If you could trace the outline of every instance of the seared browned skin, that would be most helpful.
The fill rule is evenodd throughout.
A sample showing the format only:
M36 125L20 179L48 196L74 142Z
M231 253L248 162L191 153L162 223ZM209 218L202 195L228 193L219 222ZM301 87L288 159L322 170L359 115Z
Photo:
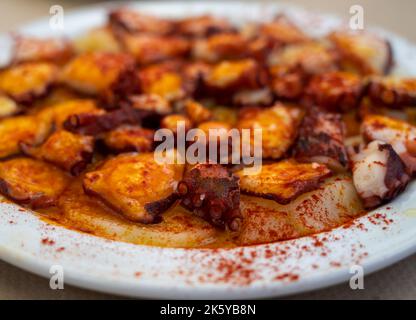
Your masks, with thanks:
M139 85L137 75L135 71L135 64L134 60L131 56L124 53L95 52L81 54L70 61L63 70L62 75L62 81L70 87L83 93L94 95L100 95L111 104L117 102L119 98L129 94L133 94L139 92Z
M30 62L10 67L1 71L0 72L0 91L4 93L15 100L16 102L27 105L31 105L37 99L46 95L51 87L51 86L55 84L58 76L58 70L56 66L52 64L43 62L35 63Z
M193 58L211 63L216 62L223 60L236 59L242 58L248 56L247 48L248 42L242 35L235 33L220 33L207 38L199 39L194 42L192 46L192 54Z
M412 78L379 77L375 77L371 79L368 91L368 95L374 104L380 104L392 108L401 108L409 106L416 106L416 79Z
M265 158L277 159L282 158L296 139L298 127L302 117L302 113L300 109L296 107L287 106L282 104L277 104L272 107L263 109L255 108L242 110L236 126L239 129L252 129L250 141L253 151L254 141L254 133L253 129L262 129L262 157Z
M121 52L122 48L115 34L109 25L104 26L96 27L79 36L74 39L73 45L75 50L77 54L81 53L92 52Z
M234 30L230 23L225 19L220 18L207 15L203 15L205 16L200 16L183 19L177 22L176 25L178 33L184 36L192 38L197 38L204 37L219 33L226 32L230 32Z
M142 128L140 126L124 125L106 133L103 140L105 144L110 150L118 153L135 151L140 152L150 152L153 148L153 144L154 130Z
M295 100L301 97L304 91L307 82L308 76L299 66L291 67L277 65L270 68L271 82L271 88L276 97L283 99L291 100Z
M270 164L262 165L261 171L257 174L245 174L243 169L235 173L240 179L240 188L243 193L257 196L276 201L281 204L286 204L297 198L300 194L316 189L319 185L321 181L331 175L331 172L325 165L316 163L298 163L292 160L288 160Z
M292 44L306 42L310 40L308 36L283 14L279 14L273 20L273 21L261 24L258 28L253 30L255 33L273 43L274 47L279 46Z
M64 63L70 59L74 52L72 46L69 41L62 39L48 38L50 39L40 39L40 38L21 36L19 35L14 38L14 50L12 60L13 64L18 64L26 62L51 62L60 64Z
M161 128L167 129L169 130L176 135L178 132L178 126L183 126L185 131L186 131L190 130L193 126L192 122L187 116L179 114L174 114L166 116L161 120L160 124Z
M77 135L64 130L58 130L51 135L41 146L34 146L23 143L20 144L23 153L37 159L51 163L70 173L75 176L81 173L91 161L94 148L94 137Z
M30 144L39 144L45 139L50 131L50 124L36 116L19 116L17 117L7 118L0 121L0 158L3 158L14 155L20 152L19 143L22 142Z
M22 111L22 108L12 99L4 95L0 95L0 119L15 115Z
M101 133L106 132L125 124L140 125L141 121L143 117L143 113L138 110L132 109L134 108L125 107L101 114L93 113L83 113L71 115L64 123L64 128L69 131L74 133L93 136Z
M56 129L60 129L63 128L64 123L70 116L78 114L85 113L99 115L106 113L104 110L98 108L94 100L90 99L66 99L62 102L55 103L40 110L37 115L42 121L51 125Z
M132 33L134 34L139 33L162 34L168 34L172 32L175 24L171 21L140 13L136 11L125 8L120 8L113 10L109 13L109 22L111 27L116 34L124 32Z
M178 247L192 247L249 245L289 239L328 230L350 220L363 212L363 205L372 208L392 199L402 191L416 170L416 129L409 124L392 119L368 118L378 113L401 117L415 104L412 79L379 78L391 65L392 56L388 42L364 33L337 32L324 39L311 38L285 16L237 29L224 19L207 16L178 20L153 17L124 8L111 11L107 24L70 43L74 51L66 51L69 42L21 38L12 63L0 71L0 191L10 198L35 208L55 205L59 197L59 207L42 210L66 225L112 239L134 243ZM161 153L155 151L154 135L158 129L170 129L178 137L177 124L184 121L186 133L194 133L194 141L186 141L187 150L207 151L208 164L172 163L160 162ZM263 157L265 164L258 173L243 171L244 166L231 164L232 156L249 150L251 156ZM262 150L254 150L256 128L262 130ZM239 153L234 153L235 133L243 133ZM349 168L343 140L351 151L352 172L344 172ZM344 120L348 125L349 140L345 139ZM208 135L212 129L221 129L213 137ZM358 134L363 118L362 129L364 140ZM362 143L370 143L365 149L357 148ZM15 158L22 151L28 158ZM208 148L216 139L218 148ZM326 179L332 174L343 173Z
M67 117L64 123L65 129L72 132L87 135L95 135L112 130L122 125L139 125L143 122L144 123L150 124L156 120L157 124L162 116L172 111L170 104L163 98L156 95L131 95L120 106L120 108L108 111L101 110L86 112L74 113Z
M354 183L357 190L364 203L364 207L368 209L372 209L393 199L405 189L410 179L410 177L403 162L390 144L375 140L365 147L360 150L355 154L351 154L353 177Z
M73 228L98 236L120 241L143 245L166 247L200 247L214 242L219 234L218 230L207 222L194 215L190 215L188 211L178 206L171 209L163 214L163 221L156 224L147 224L133 223L116 212L112 210L96 197L85 194L82 185L82 176L75 179L65 191L59 199L59 208L62 213L61 217L65 223Z
M185 111L191 122L197 125L203 122L205 122L211 120L213 116L212 112L204 106L196 101L192 100L187 100L185 103Z
M244 218L242 227L238 237L238 244L243 245L251 245L265 243L270 243L270 241L281 241L313 234L320 232L327 231L346 223L359 216L365 211L349 175L338 175L327 179L317 188L309 192L303 194L286 205L279 204L274 201L251 196L241 195L241 210Z
M156 163L153 153L145 153L141 154L134 153L130 154L122 154L104 162L100 167L93 171L86 174L83 182L86 193L92 195L99 197L125 217L135 222L148 223L155 223L161 220L160 214L167 210L176 201L176 186L182 177L184 165L178 164Z
M227 61L223 61L215 65L206 77L205 82L207 89L215 93L219 93L223 94L224 92L246 89L258 89L264 86L268 80L266 71L259 65L259 63L252 59L242 59L244 60Z
M340 57L340 65L344 70L356 72L363 75L381 75L389 73L393 65L393 54L390 42L370 33L349 31L338 31L330 34L328 38L334 45Z
M299 160L304 161L310 161L324 163L332 167L345 169L348 164L347 152L344 144L345 134L345 126L340 114L320 112L314 108L307 113L299 127L299 135L296 143L293 149L293 156Z
M166 99L159 95L155 94L142 94L138 95L130 95L126 101L126 104L136 110L139 110L143 112L148 112L149 114L153 114L164 115L172 113L173 110L171 104Z
M43 208L55 205L58 197L64 190L70 181L69 177L65 173L53 166L44 162L27 158L16 158L4 162L0 162L0 192L4 195L19 203L28 205L33 208Z
M321 107L331 112L347 112L358 107L359 104L363 95L364 86L360 77L352 73L340 72L330 72L313 77L309 83L305 93L305 99L307 103Z
M292 69L298 67L307 75L314 75L337 70L337 57L332 50L322 43L310 41L308 42L295 44L285 47L281 50L271 53L268 58L268 63L272 66L278 65Z
M218 164L198 164L185 173L183 180L178 185L178 193L181 199L181 205L195 214L208 221L217 227L224 228L228 227L232 231L236 231L240 228L241 220L241 216L239 207L240 201L239 179L225 168Z
M365 140L369 142L375 140L379 140L384 142L390 144L405 164L408 171L412 174L416 172L416 127L413 126L406 122L388 117L379 115L368 115L363 120L361 128L362 134Z

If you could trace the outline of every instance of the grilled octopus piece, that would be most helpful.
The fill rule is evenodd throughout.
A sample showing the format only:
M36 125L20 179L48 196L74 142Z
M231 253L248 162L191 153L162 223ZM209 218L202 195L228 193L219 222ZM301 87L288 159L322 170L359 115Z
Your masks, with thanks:
M183 63L179 61L174 60L151 65L141 69L139 73L140 86L143 93L150 95L157 95L169 101L176 101L185 98L187 95L187 84L182 74Z
M48 138L41 146L35 146L21 142L20 147L23 153L34 158L48 162L57 166L75 176L79 175L87 166L91 162L94 149L94 138L90 136L82 136L63 130L58 130L48 137Z
M159 118L171 112L171 105L164 99L156 95L133 95L125 99L125 103L121 104L121 108L102 113L92 112L73 114L68 117L64 123L64 128L69 131L80 134L87 135L95 135L112 130L122 125L139 125L143 122L149 125L159 122Z
M368 91L368 95L371 100L374 104L381 105L392 108L401 108L409 106L416 106L416 79L410 78L406 78L402 79L393 77L376 77L371 79Z
M323 180L331 175L331 171L324 165L316 163L310 163L306 164L297 162L292 160L286 160L275 163L263 165L261 171L257 174L245 174L243 169L235 173L240 179L240 187L242 193L257 196L275 201L280 204L288 204L302 194L315 189L320 185Z
M239 130L246 129L250 129L251 131L249 145L251 150L254 150L255 142L255 133L254 129L262 129L261 141L262 155L263 159L278 159L284 156L295 140L296 138L298 127L303 115L301 109L295 106L290 106L279 103L276 103L275 105L269 108L260 109L258 108L246 108L241 110L239 116L236 126Z
M83 179L83 184L85 192L89 195L95 196L103 200L105 203L125 217L130 220L147 224L160 222L163 218L159 215L169 209L177 199L176 187L183 174L184 165L180 164L163 162L159 163L154 160L156 156L161 156L161 154L156 155L152 152L139 154L135 153L122 154L110 159L106 161L94 171L88 172ZM174 149L171 154L175 154Z
M393 52L390 42L373 34L363 32L349 31L337 31L332 33L328 37L329 41L333 44L339 56L341 69L346 70L353 71L362 75L381 75L389 73L393 65Z
M307 113L302 122L299 128L299 135L296 143L293 149L293 156L300 161L307 161L324 163L335 169L343 171L348 166L348 161L346 148L344 144L345 134L345 126L340 114L320 112L314 109Z
M204 15L202 16L192 17L180 20L176 23L177 31L182 35L186 37L193 38L200 38L209 36L220 33L227 32L231 32L235 31L232 25L225 19L208 15Z
M64 39L55 39L53 38L45 39L18 35L14 37L14 44L12 62L14 64L18 64L26 62L51 62L60 64L65 62L70 59L74 52L71 43Z
M103 141L107 148L113 152L120 153L136 151L137 152L148 152L152 151L153 147L154 130L148 129L143 128L139 126L129 125L123 125L109 132L104 135Z
M364 86L360 77L352 73L342 72L329 72L313 77L306 88L305 96L305 100L307 104L317 105L331 112L347 112L358 107L364 92Z
M198 164L184 174L183 180L179 182L177 191L181 199L181 205L212 224L220 228L224 228L228 227L231 231L237 231L240 227L242 217L240 211L240 200L239 179L222 166L217 164Z
M260 26L260 35L264 36L271 39L276 43L282 45L286 45L303 42L307 42L310 38L284 14L279 14L274 18L272 22L266 23Z
M145 65L170 59L181 58L186 58L191 48L188 40L177 36L168 36L149 34L125 34L120 37L120 40L123 46L136 60L139 65Z
M295 100L301 97L307 84L308 76L302 69L300 66L290 67L277 65L270 68L271 84L271 89L274 94L277 98L288 100Z
M109 22L110 26L115 34L123 33L125 32L133 34L142 33L156 34L165 35L171 33L174 29L174 22L166 19L162 19L149 15L143 14L139 12L125 8L121 8L113 10L109 13Z
M56 205L58 198L70 182L69 176L64 172L54 166L38 160L20 157L5 161L0 163L0 193L4 195L18 203L27 205L34 209L40 208L44 208Z
M83 113L71 115L64 123L64 128L69 131L75 133L85 135L95 136L102 133L107 132L120 126L128 124L135 125L140 125L143 117L143 113L132 108L121 108L103 114L89 113Z
M405 189L410 179L409 175L404 164L390 144L375 140L369 144L364 148L356 153L351 152L350 156L352 163L353 181L359 195L362 199L365 208L370 209L374 208L393 199Z

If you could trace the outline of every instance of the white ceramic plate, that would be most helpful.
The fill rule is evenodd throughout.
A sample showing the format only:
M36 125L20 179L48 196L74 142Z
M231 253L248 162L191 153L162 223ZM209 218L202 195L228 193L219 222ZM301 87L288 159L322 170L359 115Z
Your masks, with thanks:
M416 184L412 183L404 193L387 206L358 219L349 227L343 227L312 237L307 237L278 243L233 249L206 250L192 249L170 249L141 246L112 241L76 232L57 226L49 225L31 213L12 204L0 203L0 258L19 267L48 278L51 265L61 265L64 269L65 283L96 290L129 296L165 298L254 298L278 296L314 289L345 281L351 276L350 267L359 263L367 274L391 264L416 251ZM261 5L250 3L153 3L134 4L138 9L162 16L177 17L205 13L210 13L227 16L235 22L270 18L278 12L284 11L300 25L318 35L342 24L337 18L325 15L312 15L300 9L279 5ZM66 13L64 35L73 36L104 22L107 8L102 5ZM416 47L397 36L381 30L374 29L391 39L398 63L395 72L416 75ZM52 36L47 18L23 27L22 32L39 36ZM6 48L10 44L4 34L0 39L0 48Z

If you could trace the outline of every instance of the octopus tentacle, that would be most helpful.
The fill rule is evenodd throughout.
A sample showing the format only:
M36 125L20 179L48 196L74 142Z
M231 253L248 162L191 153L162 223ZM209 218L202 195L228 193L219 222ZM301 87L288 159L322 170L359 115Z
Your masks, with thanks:
M181 199L181 205L185 208L216 226L222 228L228 227L231 231L237 231L240 227L242 218L240 210L240 199L239 178L235 176L222 166L217 164L198 164L189 171L185 173L183 180L179 182L177 189L178 194Z

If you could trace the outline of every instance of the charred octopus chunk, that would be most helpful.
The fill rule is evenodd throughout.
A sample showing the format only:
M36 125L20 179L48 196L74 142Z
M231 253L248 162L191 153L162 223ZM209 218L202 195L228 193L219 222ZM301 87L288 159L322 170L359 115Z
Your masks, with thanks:
M352 162L353 181L359 195L362 198L365 208L370 209L374 208L393 199L405 189L410 179L410 177L403 162L390 144L385 143L381 141L375 140L369 144L364 148L355 154L350 155Z
M364 90L364 86L359 76L352 73L342 72L331 72L319 75L312 78L305 92L305 99L307 104L317 105L328 111L335 112L347 112L356 108L359 104L363 95Z
M216 226L222 228L228 227L232 231L237 231L240 227L242 217L240 211L240 201L239 178L235 176L222 166L217 164L198 164L190 170L186 172L183 179L178 185L178 193L181 198L181 205Z

